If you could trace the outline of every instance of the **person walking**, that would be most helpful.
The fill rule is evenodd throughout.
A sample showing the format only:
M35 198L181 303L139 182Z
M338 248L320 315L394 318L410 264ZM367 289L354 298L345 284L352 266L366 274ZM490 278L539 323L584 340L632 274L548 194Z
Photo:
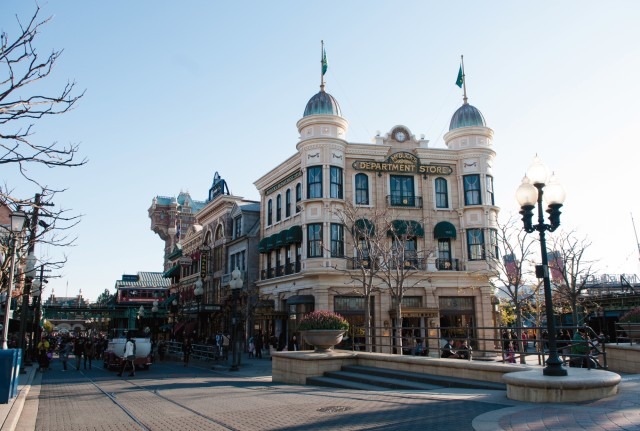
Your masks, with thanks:
M63 371L67 371L67 367L69 356L72 351L74 346L72 341L71 340L63 339L60 345L60 347L59 356L62 362L63 366Z
M135 376L135 358L136 348L135 341L128 334L127 339L125 344L123 358L122 367L117 376L121 376L125 370L128 363L130 363L131 367L131 373L128 375L131 377Z
M75 357L75 361L76 369L78 372L80 369L81 362L84 351L83 341L82 338L78 337L74 340L73 351Z
M255 338L254 336L255 351L255 355L256 359L262 359L263 340L263 336L261 331L260 330Z
M87 339L84 344L84 370L88 369L87 368L87 361L89 365L89 369L92 369L92 361L95 355L95 346L93 342L90 338L87 338Z

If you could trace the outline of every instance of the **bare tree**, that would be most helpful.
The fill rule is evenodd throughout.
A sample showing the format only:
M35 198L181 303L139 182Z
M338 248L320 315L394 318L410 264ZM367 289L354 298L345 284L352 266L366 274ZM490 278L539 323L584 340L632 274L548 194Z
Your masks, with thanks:
M347 201L344 208L335 211L336 216L346 228L354 251L354 256L347 259L347 266L344 271L351 279L355 287L353 292L363 297L364 303L365 318L364 325L366 350L371 352L373 343L372 337L371 306L371 298L374 293L380 290L376 276L381 267L380 265L382 248L378 246L385 238L386 233L377 227L384 224L385 212L377 208L367 209L363 211L361 207L357 207Z
M386 234L386 238L379 238L379 242L373 246L378 248L380 270L376 272L375 277L381 281L384 289L388 289L395 315L396 346L399 354L402 354L402 330L403 326L402 311L402 302L406 292L420 283L424 279L416 276L418 270L426 271L426 260L432 254L434 250L417 250L417 238L424 235L422 226L416 221L394 220L391 212L387 212L379 225L381 232Z
M537 243L522 228L518 218L512 216L504 223L497 222L497 230L498 250L502 259L489 259L488 261L492 267L493 274L491 285L504 295L513 308L516 326L516 331L522 352L524 347L522 343L523 309L529 309L529 305L536 294L540 284L531 277L532 257L533 252L532 247ZM520 355L521 363L525 362L524 355Z
M562 304L566 304L571 310L574 325L579 325L578 306L579 300L586 289L587 282L596 272L595 266L597 262L586 259L586 252L592 244L586 237L579 236L575 231L568 231L552 237L551 244L553 251L549 257L549 268L552 274L556 297Z

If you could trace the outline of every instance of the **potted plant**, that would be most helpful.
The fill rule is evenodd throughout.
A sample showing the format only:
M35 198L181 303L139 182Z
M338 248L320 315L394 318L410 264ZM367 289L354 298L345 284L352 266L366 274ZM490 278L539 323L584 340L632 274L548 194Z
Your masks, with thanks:
M341 343L344 333L348 330L349 325L346 319L342 316L334 312L327 310L317 310L304 315L299 324L298 329L302 334L307 343L312 344L315 348L315 352L326 352L332 350L335 345Z
M624 329L630 339L635 340L640 339L640 306L632 309L625 314L620 318L618 323L620 327Z

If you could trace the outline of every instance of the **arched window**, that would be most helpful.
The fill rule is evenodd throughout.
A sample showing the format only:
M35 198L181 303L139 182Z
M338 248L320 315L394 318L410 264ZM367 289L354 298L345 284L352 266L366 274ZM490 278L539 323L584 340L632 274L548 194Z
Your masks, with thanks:
M435 179L435 192L436 208L448 208L448 190L447 183L446 179L440 177Z
M307 198L309 199L322 198L322 166L313 166L307 168Z
M296 213L300 212L301 208L300 209L299 203L302 199L302 184L300 183L299 182L296 186Z
M271 225L272 223L272 201L270 198L267 205L267 225Z
M276 222L277 222L281 221L282 207L282 198L280 194L278 194L276 201Z
M355 176L355 205L369 205L369 190L368 177L365 173L360 173Z
M285 197L285 217L287 217L287 218L291 216L291 190L289 189L287 189Z

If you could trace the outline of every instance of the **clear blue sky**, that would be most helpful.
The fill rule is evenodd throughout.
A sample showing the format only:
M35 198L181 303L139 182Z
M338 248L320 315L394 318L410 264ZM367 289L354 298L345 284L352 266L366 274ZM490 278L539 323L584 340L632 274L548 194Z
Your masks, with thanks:
M80 288L92 300L125 273L162 270L163 243L151 230L147 211L154 196L189 191L194 199L204 199L216 170L227 180L233 194L258 200L253 181L296 151L297 123L309 98L318 91L320 40L325 40L329 66L326 89L338 100L349 123L348 141L369 143L378 130L385 134L396 124L404 124L416 135L425 134L432 146L441 147L450 118L461 102L461 91L455 86L460 56L464 53L469 102L479 108L494 131L496 200L505 217L518 210L513 195L536 152L556 172L568 191L562 223L593 240L591 258L599 260L603 273L638 273L638 251L631 222L631 212L640 224L637 182L640 86L634 81L640 74L640 1L439 2L433 1L244 1L187 1L183 2L50 0L42 5L42 17L54 16L35 43L43 54L54 48L65 49L52 76L42 83L42 91L54 91L72 79L87 93L73 112L36 123L35 138L40 142L79 143L90 164L82 168L49 170L41 174L49 186L69 188L56 199L56 204L84 215L75 247L67 250L68 264L49 285L58 296L75 295ZM30 17L36 3L26 0L3 0L0 6L0 29L15 35L17 14L23 21ZM26 196L36 192L5 165L0 178ZM60 251L41 247L40 253L52 255Z

